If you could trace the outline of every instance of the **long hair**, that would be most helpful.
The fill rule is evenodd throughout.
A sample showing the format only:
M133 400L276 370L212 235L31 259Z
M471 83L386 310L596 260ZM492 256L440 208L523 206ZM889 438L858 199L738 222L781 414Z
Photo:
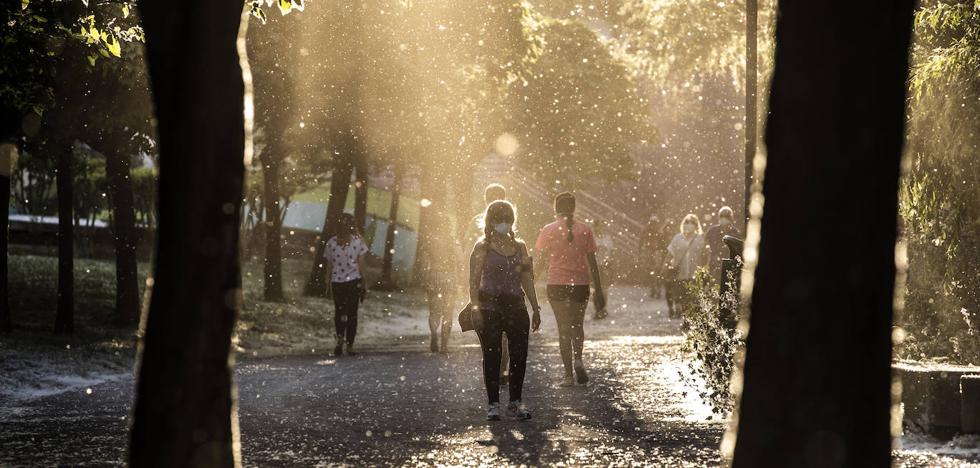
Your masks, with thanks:
M489 240L494 231L493 226L499 223L510 223L512 228L508 235L512 240L516 240L516 209L510 202L503 200L497 200L490 203L487 207L483 216L483 221L484 239Z
M564 218L567 231L566 239L570 244L574 238L573 227L574 223L573 219L574 215L576 202L575 197L571 192L564 192L557 195L554 202L555 210L556 213Z
M355 237L362 237L354 216L348 213L342 213L339 217L337 223L337 230L336 235L339 241L348 242Z
M695 214L687 214L683 219L680 225L680 232L683 233L683 227L685 223L692 222L695 224L695 234L702 235L702 229L701 224L698 218Z

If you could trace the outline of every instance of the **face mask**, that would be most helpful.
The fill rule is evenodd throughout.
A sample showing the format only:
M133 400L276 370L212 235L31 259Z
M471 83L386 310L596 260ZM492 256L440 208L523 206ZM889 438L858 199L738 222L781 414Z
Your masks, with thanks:
M687 223L683 225L683 232L686 234L690 234L694 233L695 229L695 228L694 224Z
M501 234L505 234L509 233L511 229L511 225L508 223L499 223L494 225L494 230L499 233Z

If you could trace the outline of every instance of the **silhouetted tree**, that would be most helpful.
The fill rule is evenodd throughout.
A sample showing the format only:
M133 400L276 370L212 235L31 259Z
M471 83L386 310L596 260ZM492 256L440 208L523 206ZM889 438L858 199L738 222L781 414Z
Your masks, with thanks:
M244 38L243 0L181 1L145 0L139 2L145 31L147 56L156 113L160 155L158 228L151 301L140 326L145 330L140 348L140 363L130 440L129 464L136 466L236 466L239 462L236 416L230 364L231 338L242 295L239 256L239 224L244 172L243 155L247 145L242 59Z
M735 467L835 466L890 467L891 338L895 277L895 249L900 165L913 2L909 0L874 3L833 2L780 2L776 43L776 59L766 137L768 158L764 181L765 205L751 305L751 313L733 463Z

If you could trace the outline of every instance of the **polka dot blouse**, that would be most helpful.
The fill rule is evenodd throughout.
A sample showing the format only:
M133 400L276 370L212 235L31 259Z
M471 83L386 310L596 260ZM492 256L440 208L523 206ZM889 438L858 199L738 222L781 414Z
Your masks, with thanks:
M337 283L348 282L362 278L357 262L358 257L368 252L368 248L360 237L353 236L347 245L340 244L336 237L331 238L327 243L324 253L324 257L332 264L331 281Z

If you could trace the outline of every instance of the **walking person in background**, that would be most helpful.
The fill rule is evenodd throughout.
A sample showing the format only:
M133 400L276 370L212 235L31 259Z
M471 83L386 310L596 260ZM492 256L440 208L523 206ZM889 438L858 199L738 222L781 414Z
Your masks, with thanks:
M430 261L426 263L425 282L425 288L429 315L428 320L430 331L430 350L433 352L448 353L448 344L451 334L458 288L457 278L459 258L458 244L447 229L436 229L432 234L434 248L430 249ZM444 213L436 210L433 215L433 226L449 226L449 221Z
M357 329L357 318L359 303L365 298L366 289L364 255L369 251L352 215L344 212L338 220L337 234L328 240L324 255L330 275L335 314L336 345L334 351L335 356L343 355L346 343L346 354L354 355L354 342Z
M687 285L694 278L697 268L705 265L705 246L703 237L701 233L701 225L696 215L688 214L683 219L681 226L681 232L674 236L667 249L670 256L669 269L670 275L668 279L671 283L673 303L669 305L669 318L677 318L681 316L689 301L687 291Z
M522 391L526 370L529 330L537 331L541 325L540 310L534 288L532 261L525 244L517 238L515 229L516 211L509 202L498 200L489 204L483 217L485 236L474 245L470 260L470 300L476 316L473 321L480 341L483 357L483 371L489 406L487 413L487 420L500 420L499 396L502 337L506 335L510 354L509 403L506 412L518 419L531 419L531 413L522 402ZM533 316L529 318L525 302L525 297L529 300L533 311Z
M714 225L708 229L705 235L705 240L708 251L708 272L717 280L721 280L721 272L722 260L727 258L729 252L723 240L726 235L738 237L739 233L734 223L734 217L733 210L727 206L723 206L718 213L718 224Z
M595 290L594 305L598 311L605 311L606 297L601 285L599 269L595 254L597 250L595 235L590 227L574 218L575 198L573 194L566 192L555 197L556 221L544 226L538 236L534 247L548 262L547 293L558 324L560 352L564 368L563 386L584 385L589 381L582 358L584 343L584 316L590 294L590 278Z

